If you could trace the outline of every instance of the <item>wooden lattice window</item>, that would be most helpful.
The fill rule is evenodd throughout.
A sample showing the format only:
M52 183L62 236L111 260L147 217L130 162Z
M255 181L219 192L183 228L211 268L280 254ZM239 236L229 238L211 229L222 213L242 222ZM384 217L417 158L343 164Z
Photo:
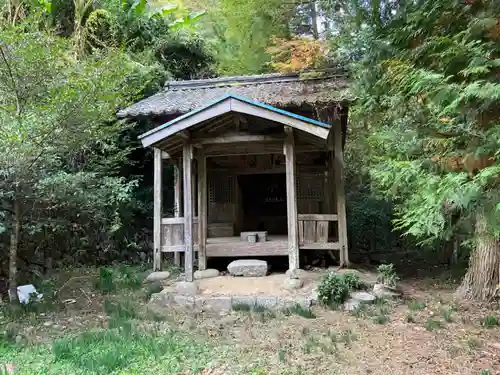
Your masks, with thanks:
M324 193L324 175L320 173L305 172L303 173L298 173L296 180L297 198L305 200L322 200Z
M227 175L215 174L210 176L209 180L208 195L208 199L210 203L231 203L233 199L234 186L235 182L233 176Z

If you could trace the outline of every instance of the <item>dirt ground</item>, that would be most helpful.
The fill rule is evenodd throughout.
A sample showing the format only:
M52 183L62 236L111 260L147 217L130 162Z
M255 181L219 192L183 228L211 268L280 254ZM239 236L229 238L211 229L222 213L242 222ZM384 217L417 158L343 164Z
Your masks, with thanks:
M201 374L222 375L420 375L500 375L500 324L484 325L485 316L500 318L498 305L483 305L454 300L454 285L443 285L425 280L403 280L404 299L377 304L355 312L334 311L314 306L312 316L268 311L260 312L232 312L226 316L215 316L204 313L197 314L167 309L163 313L166 319L158 323L157 316L150 318L148 314L134 313L134 325L139 327L165 323L184 337L204 342L211 358ZM118 302L136 303L136 309L147 309L143 288L126 295L119 291L104 295L95 290L88 277L72 275L72 281L58 288L61 298L67 301L74 299L75 303L66 303L64 310L37 314L33 319L15 323L18 334L28 343L50 344L54 339L71 336L92 329L107 329L109 318L104 307L106 298ZM203 293L281 295L285 292L281 287L284 275L276 274L263 278L229 278L225 276L199 281ZM309 293L314 283L326 270L308 272L304 289L299 293ZM373 273L367 272L365 278L374 277ZM47 369L53 360L47 357ZM151 374L147 371L136 374ZM183 375L194 373L183 371ZM16 356L11 361L16 364Z
M498 314L498 310L475 305L459 304L453 299L452 290L439 290L429 293L419 290L419 301L426 306L418 310L411 310L416 301L396 302L386 305L387 322L380 324L376 309L354 314L341 311L331 311L318 308L314 310L317 318L309 319L298 316L263 317L245 313L235 313L222 319L202 316L185 320L184 324L229 344L235 353L233 364L242 364L220 374L244 374L248 368L261 369L265 375L289 374L410 375L500 375L500 327L485 328L481 326L481 320L484 316Z
M286 277L285 273L276 273L263 277L233 277L228 275L199 280L197 282L200 290L200 294L205 295L221 296L230 295L234 296L245 295L254 295L277 296L283 297L304 295L305 296L310 296L318 280L326 273L331 271L341 273L346 271L331 267L329 270L317 268L310 271L302 271L300 277L304 282L304 286L300 289L292 292L283 287ZM369 283L376 281L376 276L374 272L366 270L357 270L357 272L363 280Z

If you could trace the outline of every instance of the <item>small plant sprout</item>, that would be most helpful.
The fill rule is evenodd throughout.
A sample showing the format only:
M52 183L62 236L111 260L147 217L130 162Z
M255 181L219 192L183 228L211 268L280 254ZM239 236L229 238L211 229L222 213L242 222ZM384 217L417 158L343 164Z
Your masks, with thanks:
M382 264L377 267L378 274L377 279L378 282L388 287L395 287L398 281L399 281L399 277L397 275L393 264Z
M481 326L488 328L491 328L496 327L500 325L499 319L495 316L491 315L488 315L481 320Z

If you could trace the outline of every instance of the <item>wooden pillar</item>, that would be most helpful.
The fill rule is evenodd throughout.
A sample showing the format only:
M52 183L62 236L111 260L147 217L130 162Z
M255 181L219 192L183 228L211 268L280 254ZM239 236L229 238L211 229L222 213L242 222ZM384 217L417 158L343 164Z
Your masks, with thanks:
M338 221L338 231L340 247L340 267L349 266L348 251L347 229L346 214L344 172L344 165L342 141L342 125L340 120L332 123L334 130L334 140L333 138L334 145L335 163L334 168L336 197Z
M153 229L153 242L154 246L153 265L154 270L156 271L161 269L161 230L162 208L162 152L159 148L154 148L154 185L153 192L154 196Z
M297 211L296 178L296 164L294 138L293 130L289 127L285 127L286 136L284 146L284 151L286 158L286 170L287 212L288 234L288 245L289 269L299 269L299 253L298 234Z
M207 189L206 166L206 159L203 148L198 150L197 160L198 170L198 243L198 267L201 271L206 269L206 249L207 227Z
M192 167L192 145L186 140L183 147L183 174L184 184L183 188L184 208L184 235L185 251L184 255L185 267L185 281L192 282L193 280L193 212Z
M175 205L174 216L176 217L180 217L182 212L181 207L182 203L181 198L182 174L182 169L181 160L176 160L174 166L174 178L175 182L174 193L174 207ZM180 266L180 258L181 252L174 252L174 263L176 266Z

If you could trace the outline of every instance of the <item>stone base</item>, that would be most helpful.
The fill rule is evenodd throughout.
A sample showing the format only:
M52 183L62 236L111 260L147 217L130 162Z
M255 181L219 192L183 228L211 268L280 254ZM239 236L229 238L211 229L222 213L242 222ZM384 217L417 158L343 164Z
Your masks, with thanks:
M284 288L288 290L295 290L299 289L303 287L304 283L303 281L297 278L288 278L284 280Z
M170 276L170 272L166 271L156 271L149 274L144 281L144 283L151 283L164 281L164 280L169 278Z
M250 311L257 306L275 310L284 310L299 305L305 308L309 308L312 304L310 299L303 296L293 297L260 296L203 296L181 295L169 292L153 294L151 301L158 307L175 307L197 311L216 312L218 313L230 311L233 307L244 305L248 306Z
M267 275L268 267L267 262L262 260L246 259L239 259L241 260L236 260L230 263L227 268L231 276L257 277L262 277Z
M193 296L197 294L198 292L198 287L196 283L195 282L179 281L176 285L176 291L178 295L189 296Z
M194 279L196 280L208 278L218 277L219 275L219 271L215 269L208 269L204 270L198 270L194 272Z

